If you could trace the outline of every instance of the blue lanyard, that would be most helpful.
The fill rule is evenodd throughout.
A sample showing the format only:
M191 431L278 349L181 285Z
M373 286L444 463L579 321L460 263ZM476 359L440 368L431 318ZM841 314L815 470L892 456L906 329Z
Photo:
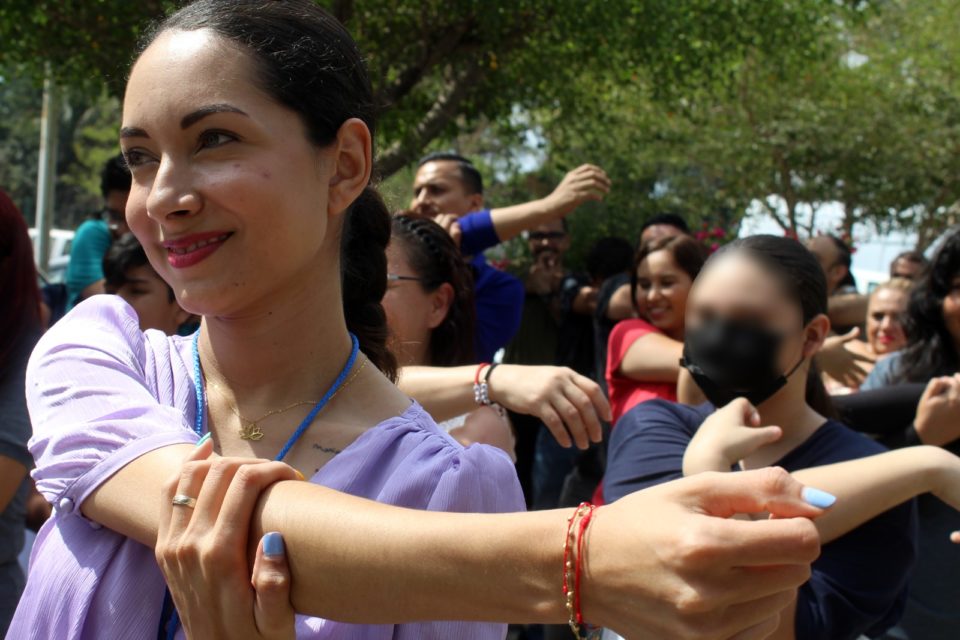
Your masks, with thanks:
M344 367L334 382L325 394L304 419L279 452L274 460L282 461L291 449L307 430L318 414L322 411L332 398L342 387L347 377L354 366L359 352L359 345L358 340L354 334L350 333L352 347L350 355ZM198 343L200 330L193 334L192 345L196 406L196 415L194 425L194 430L199 437L204 435L204 422L206 402ZM174 640L179 623L179 617L167 590L164 603L164 610L172 608L168 622L164 624L165 612L161 617L161 638L163 628L166 627L166 639Z

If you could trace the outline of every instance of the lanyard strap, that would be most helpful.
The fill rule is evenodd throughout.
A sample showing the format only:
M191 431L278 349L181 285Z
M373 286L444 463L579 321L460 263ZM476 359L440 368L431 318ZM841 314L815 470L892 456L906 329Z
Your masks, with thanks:
M281 462L296 443L308 429L315 418L341 389L347 377L354 366L359 352L359 344L356 336L350 332L352 346L350 356L335 381L300 424L274 459ZM193 334L192 345L196 406L194 429L198 436L203 436L204 428L206 401L199 349L199 330ZM161 616L159 637L165 637L169 640L174 640L179 623L179 615L172 603L169 590L165 592L164 609Z

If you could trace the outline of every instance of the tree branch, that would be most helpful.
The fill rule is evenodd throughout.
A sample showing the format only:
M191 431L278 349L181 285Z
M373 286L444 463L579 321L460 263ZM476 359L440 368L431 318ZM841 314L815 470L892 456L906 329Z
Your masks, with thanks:
M446 29L440 39L435 42L428 43L421 59L400 71L393 82L379 88L375 96L375 103L381 108L387 108L393 106L410 92L423 78L430 70L458 53L462 53L464 36L472 29L472 20L467 20L451 28Z
M413 160L418 153L450 123L457 114L460 106L476 83L480 75L482 65L481 61L473 61L448 82L444 89L424 116L411 133L402 140L398 140L381 153L377 161L377 169L382 179L388 177Z

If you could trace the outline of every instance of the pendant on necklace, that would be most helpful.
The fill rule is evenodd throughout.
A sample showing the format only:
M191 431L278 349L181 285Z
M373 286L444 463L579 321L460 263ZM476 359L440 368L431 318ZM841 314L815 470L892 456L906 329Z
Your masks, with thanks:
M241 422L241 427L239 431L240 438L244 440L251 440L258 441L263 438L264 435L258 423L254 422Z

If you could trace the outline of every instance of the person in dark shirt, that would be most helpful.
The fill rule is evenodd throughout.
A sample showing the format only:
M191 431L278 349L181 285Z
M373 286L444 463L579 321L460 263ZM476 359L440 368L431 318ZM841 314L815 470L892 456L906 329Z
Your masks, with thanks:
M934 447L916 447L893 452L838 423L812 360L829 331L825 278L814 257L798 243L786 238L759 236L734 242L710 259L695 283L688 300L683 366L709 400L709 405L690 407L657 400L639 405L623 417L612 434L604 497L610 502L638 490L696 473L781 466L799 478L832 493L817 496L834 508L815 522L823 544L821 556L813 565L811 578L798 592L795 602L783 613L777 637L848 639L877 635L895 624L904 611L909 575L916 555L914 495L930 491L960 507L960 458Z

